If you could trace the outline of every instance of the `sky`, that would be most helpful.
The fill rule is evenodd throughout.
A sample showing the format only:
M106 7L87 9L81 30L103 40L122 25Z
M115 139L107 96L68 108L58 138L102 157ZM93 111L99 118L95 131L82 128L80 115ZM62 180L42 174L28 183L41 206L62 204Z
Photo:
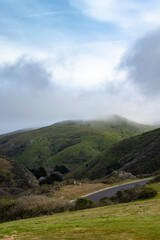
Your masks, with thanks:
M99 118L114 114L120 115L135 121L151 124L160 122L160 113L159 109L160 99L160 0L154 0L44 0L0 0L0 117L0 134L21 129L34 128L52 124L59 121L74 119L86 119Z

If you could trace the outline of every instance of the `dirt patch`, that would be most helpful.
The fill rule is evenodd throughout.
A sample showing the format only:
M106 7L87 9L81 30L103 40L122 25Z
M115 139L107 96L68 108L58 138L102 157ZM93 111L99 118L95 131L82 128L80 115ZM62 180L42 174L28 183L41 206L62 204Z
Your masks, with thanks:
M6 235L3 239L4 240L15 240L17 236L18 235L14 235L10 236Z

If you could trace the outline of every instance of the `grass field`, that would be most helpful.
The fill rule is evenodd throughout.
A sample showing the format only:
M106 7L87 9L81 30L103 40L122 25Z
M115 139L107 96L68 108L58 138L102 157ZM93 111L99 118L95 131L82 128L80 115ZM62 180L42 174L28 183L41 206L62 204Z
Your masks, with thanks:
M123 204L109 206L101 208L90 209L73 212L70 212L37 218L5 223L0 225L0 238L4 240L14 239L27 240L51 239L55 240L59 239L64 240L73 240L77 239L82 240L93 240L91 239L100 240L119 240L123 239L128 240L160 240L160 183L152 184L152 185L159 193L154 199Z

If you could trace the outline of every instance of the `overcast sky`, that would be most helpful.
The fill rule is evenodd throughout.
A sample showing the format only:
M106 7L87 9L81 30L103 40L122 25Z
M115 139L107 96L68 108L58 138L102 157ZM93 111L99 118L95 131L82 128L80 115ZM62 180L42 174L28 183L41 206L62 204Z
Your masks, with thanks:
M0 134L18 129L45 126L59 121L71 119L84 119L102 117L113 114L118 114L133 120L146 123L160 122L160 13L160 0L154 0L44 0L0 0L0 126Z

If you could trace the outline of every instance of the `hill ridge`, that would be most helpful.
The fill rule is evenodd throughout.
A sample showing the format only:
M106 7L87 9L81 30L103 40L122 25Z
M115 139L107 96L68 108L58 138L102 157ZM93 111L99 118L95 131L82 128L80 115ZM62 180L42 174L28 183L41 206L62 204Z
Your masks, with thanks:
M109 175L112 171L119 170L128 171L134 175L141 174L150 174L156 171L160 170L160 128L147 132L121 141L116 143L110 148L99 155L93 160L89 163L87 168L83 167L72 173L72 177L80 178L79 172L85 177L92 179L100 178Z
M108 122L100 120L84 121L81 120L60 122L49 126L25 132L20 132L3 136L0 136L0 151L9 158L12 158L28 167L33 168L40 166L43 166L47 168L54 168L55 165L65 165L72 171L82 165L87 164L102 152L107 149L108 149L115 143L124 139L147 131L155 127L136 123L128 120L123 120L118 117L118 121L112 122Z

